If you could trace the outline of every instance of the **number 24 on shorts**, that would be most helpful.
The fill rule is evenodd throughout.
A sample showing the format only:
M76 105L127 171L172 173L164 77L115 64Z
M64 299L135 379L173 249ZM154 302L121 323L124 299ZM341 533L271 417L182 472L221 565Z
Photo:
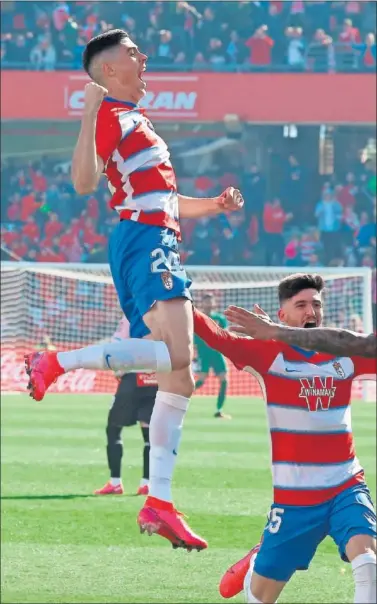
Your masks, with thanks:
M157 248L151 253L151 257L153 260L151 264L151 272L154 273L163 272L167 270L173 271L177 271L181 269L179 256L177 252L171 251L166 255L163 249Z
M279 531L282 521L282 516L284 513L284 509L282 508L272 508L268 515L269 519L269 524L267 525L267 529L268 529L270 533L275 534Z

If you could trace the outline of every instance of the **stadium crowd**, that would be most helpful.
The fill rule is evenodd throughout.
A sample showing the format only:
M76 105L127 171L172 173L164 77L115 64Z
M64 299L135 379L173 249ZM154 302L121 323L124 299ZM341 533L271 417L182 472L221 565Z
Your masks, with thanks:
M287 1L275 0L253 1L157 1L111 2L83 1L63 2L22 1L2 3L1 59L3 69L33 69L37 70L80 69L82 49L92 36L113 27L123 27L149 56L149 69L154 70L221 70L346 71L367 71L376 69L376 1L323 1Z
M294 155L286 157L279 197L273 195L269 199L266 175L254 164L241 171L231 167L226 169L220 165L208 175L186 174L178 162L178 181L187 186L187 182L191 183L191 192L199 197L216 195L229 185L240 187L245 198L244 212L193 221L183 221L183 236L182 253L184 261L193 265L222 265L313 266L376 266L376 172L374 162L355 162L351 171L348 165L343 174L332 177L320 177L316 186L308 175L308 170ZM1 163L2 245L9 249L13 257L33 261L58 262L107 262L107 238L118 218L116 213L108 208L110 196L104 178L95 194L84 197L75 195L69 172L69 164L58 164L49 157L24 165L8 160ZM318 187L313 197L313 185Z

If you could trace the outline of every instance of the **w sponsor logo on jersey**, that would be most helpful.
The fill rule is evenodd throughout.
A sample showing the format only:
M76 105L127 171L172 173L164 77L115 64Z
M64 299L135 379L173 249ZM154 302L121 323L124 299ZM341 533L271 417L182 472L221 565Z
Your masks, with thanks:
M307 378L300 378L301 386L301 391L298 397L305 398L310 411L317 411L320 406L322 410L328 410L332 399L335 395L336 387L333 382L333 377L323 377L315 376L311 379Z

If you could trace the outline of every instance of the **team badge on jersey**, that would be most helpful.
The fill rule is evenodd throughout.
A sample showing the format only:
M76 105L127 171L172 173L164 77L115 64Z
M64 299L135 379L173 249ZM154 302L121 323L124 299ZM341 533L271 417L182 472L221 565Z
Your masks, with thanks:
M161 273L161 277L164 287L169 291L173 289L173 279L172 275L169 271L165 271Z
M336 388L333 383L333 377L326 377L322 378L318 376L314 376L312 379L306 378L300 378L301 386L301 391L299 395L300 398L305 398L310 412L317 411L319 408L323 410L328 410L332 399L335 396Z
M333 367L340 378L341 379L345 379L346 377L345 371L343 369L339 361L335 360L334 362L333 360Z

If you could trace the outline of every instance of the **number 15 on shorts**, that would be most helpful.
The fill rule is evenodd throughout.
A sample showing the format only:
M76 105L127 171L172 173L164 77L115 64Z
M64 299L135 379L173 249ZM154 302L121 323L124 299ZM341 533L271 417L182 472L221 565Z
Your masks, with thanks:
M270 533L275 534L279 531L283 519L282 517L284 513L284 509L282 508L272 508L269 513L268 517L269 521L267 528Z

